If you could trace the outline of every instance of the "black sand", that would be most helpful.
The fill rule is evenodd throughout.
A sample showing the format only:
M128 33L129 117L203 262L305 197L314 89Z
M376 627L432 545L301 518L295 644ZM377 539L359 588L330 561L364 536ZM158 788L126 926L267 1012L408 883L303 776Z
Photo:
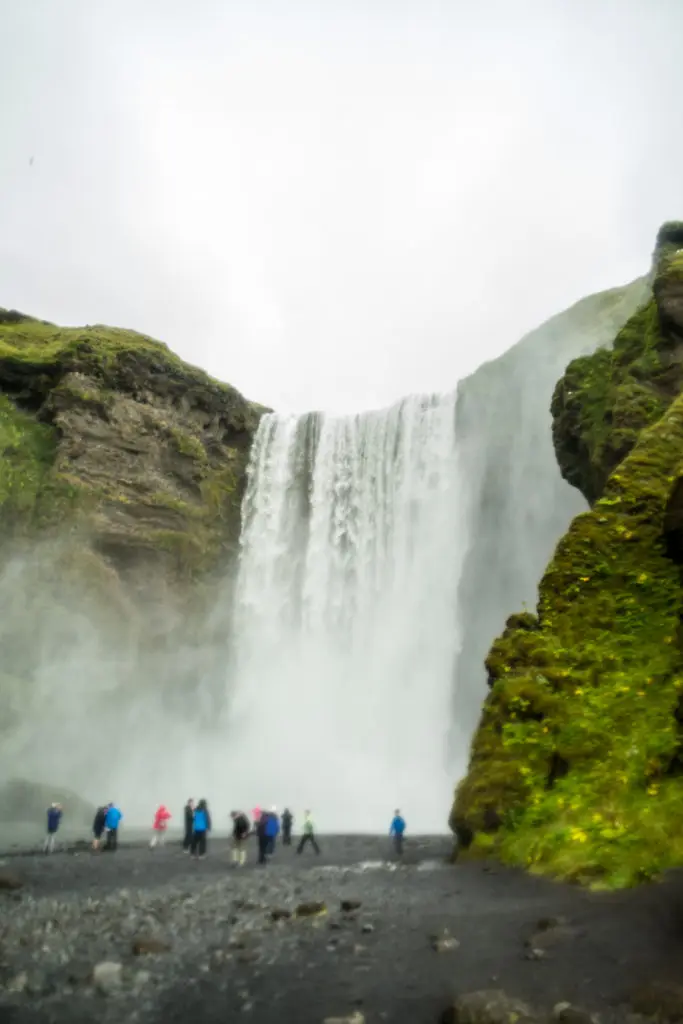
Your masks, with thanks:
M322 837L323 855L318 859L310 850L300 857L281 846L266 869L255 866L255 844L250 844L250 862L244 870L231 870L227 840L215 840L205 861L193 862L176 846L154 851L142 846L122 846L116 854L62 852L49 857L25 853L5 857L0 872L18 873L25 885L14 892L0 891L0 1021L17 1024L138 1021L142 1024L220 1024L241 1018L259 1024L315 1024L359 1010L367 1023L434 1024L455 994L498 987L547 1011L564 1000L601 1012L604 1021L623 1020L629 991L651 978L683 980L683 880L679 875L632 892L599 895L539 880L522 873L480 863L443 864L450 847L449 839L411 840L400 866L360 866L392 855L388 842L380 838ZM324 900L328 913L306 919L272 920L272 910L294 910L299 903ZM122 965L105 993L92 983L92 968L105 960ZM171 946L165 953L135 956L131 948L136 938L151 936ZM447 929L460 947L436 952L431 941ZM339 908L343 899L360 900L361 908L349 914ZM565 918L555 923L538 937L541 918Z

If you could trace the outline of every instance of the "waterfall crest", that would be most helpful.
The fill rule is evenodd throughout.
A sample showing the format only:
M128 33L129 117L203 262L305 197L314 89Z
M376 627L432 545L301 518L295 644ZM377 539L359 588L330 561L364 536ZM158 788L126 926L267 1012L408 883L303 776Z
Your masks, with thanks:
M252 449L243 519L234 629L237 644L228 741L237 757L234 768L255 799L315 809L323 830L382 831L396 806L402 808L413 830L443 831L454 780L465 766L469 736L464 736L454 763L446 758L452 713L455 663L459 645L457 591L466 543L456 431L455 395L413 396L388 409L346 417L264 415Z

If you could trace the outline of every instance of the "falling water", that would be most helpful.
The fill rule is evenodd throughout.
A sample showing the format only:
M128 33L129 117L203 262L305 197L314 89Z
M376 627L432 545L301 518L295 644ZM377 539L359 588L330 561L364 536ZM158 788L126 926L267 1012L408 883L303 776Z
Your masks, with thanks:
M244 506L235 626L238 646L229 738L236 771L255 801L315 808L321 829L380 831L399 806L414 830L443 831L457 767L446 762L458 637L457 589L464 546L455 426L455 394L411 397L390 409L348 417L265 415L253 446ZM463 738L461 755L464 764L468 736Z

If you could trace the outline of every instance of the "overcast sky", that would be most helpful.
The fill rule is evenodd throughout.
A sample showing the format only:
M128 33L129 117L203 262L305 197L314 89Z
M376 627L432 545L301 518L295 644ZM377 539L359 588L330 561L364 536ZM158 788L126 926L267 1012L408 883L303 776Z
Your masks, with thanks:
M627 281L646 270L659 222L683 216L682 0L271 0L0 0L0 303L59 323L109 323L144 330L253 398L281 409L359 409L386 403L412 390L444 390L549 316L587 293Z

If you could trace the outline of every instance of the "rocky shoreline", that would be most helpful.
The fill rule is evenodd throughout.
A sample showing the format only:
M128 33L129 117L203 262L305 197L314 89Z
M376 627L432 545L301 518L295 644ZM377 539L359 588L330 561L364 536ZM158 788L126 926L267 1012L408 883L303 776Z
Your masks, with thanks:
M241 1017L259 1024L289 1022L320 1024L329 1019L353 1019L355 1023L460 1021L466 1024L509 1021L511 1012L538 1022L555 1017L569 1024L582 1024L562 1003L600 1014L603 1022L635 1020L634 1011L666 1010L666 1020L683 1020L683 881L674 874L663 884L623 893L596 895L481 862L447 865L448 838L412 840L404 863L391 862L386 839L328 836L320 859L281 849L265 870L250 862L243 871L230 869L228 842L216 839L205 862L191 861L176 845L153 852L131 844L113 855L94 855L77 847L48 858L19 854L0 862L0 1022L9 1024L170 1023L190 1020L216 1024Z

